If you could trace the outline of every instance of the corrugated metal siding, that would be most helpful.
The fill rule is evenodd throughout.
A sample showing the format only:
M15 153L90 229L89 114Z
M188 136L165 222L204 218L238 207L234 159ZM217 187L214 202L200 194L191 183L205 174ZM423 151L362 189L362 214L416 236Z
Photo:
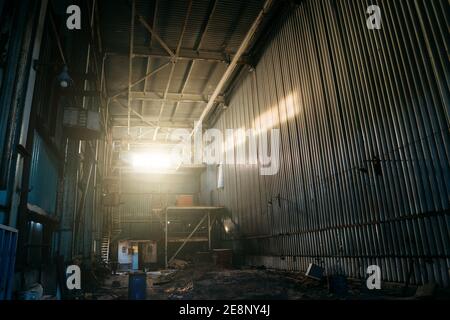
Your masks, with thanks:
M29 203L38 206L49 214L54 214L56 207L56 201L58 186L58 172L56 160L54 160L40 135L35 131L34 141L33 146L30 181L30 189L28 200Z
M14 284L14 270L16 254L17 238L17 230L0 224L0 300L10 300L12 297L13 288Z
M123 203L119 208L121 216L121 221L137 219L141 218L142 219L149 218L152 212L152 199L151 195L127 194L123 194L121 197L121 202Z
M119 219L121 232L119 239L160 239L162 232L162 227L161 222L158 217L152 214L154 208L162 208L175 205L177 195L182 194L192 194L195 202L197 202L200 184L197 175L175 176L157 176L140 174L142 175L131 175L124 178L121 184L121 205L112 209L110 214Z
M280 171L275 176L260 176L257 166L241 165L224 166L225 189L215 191L214 202L229 208L238 224L249 263L294 270L305 270L310 262L319 259L329 268L341 268L350 276L364 276L367 265L376 264L381 267L383 280L404 282L411 264L413 268L412 281L416 283L432 281L448 286L450 262L450 152L449 117L450 113L449 4L447 0L425 1L339 1L322 0L305 2L281 18L273 29L273 34L254 72L247 74L235 88L229 107L215 124L220 129L254 126L254 119L272 119L281 132ZM371 31L366 28L366 10L370 4L379 4L382 14L382 30ZM381 176L374 171L375 157L381 159ZM203 183L203 196L212 190L213 183Z

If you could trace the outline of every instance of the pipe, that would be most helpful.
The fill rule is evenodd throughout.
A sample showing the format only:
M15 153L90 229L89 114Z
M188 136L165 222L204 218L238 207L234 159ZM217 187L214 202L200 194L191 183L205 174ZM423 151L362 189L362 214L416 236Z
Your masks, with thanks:
M238 61L247 49L252 39L265 16L266 16L274 1L272 0L266 0L261 11L260 12L247 33L239 48L221 79L218 84L210 98L207 105L201 115L190 136L194 135L195 131L199 128L213 107L215 100L232 74L234 70L237 65Z

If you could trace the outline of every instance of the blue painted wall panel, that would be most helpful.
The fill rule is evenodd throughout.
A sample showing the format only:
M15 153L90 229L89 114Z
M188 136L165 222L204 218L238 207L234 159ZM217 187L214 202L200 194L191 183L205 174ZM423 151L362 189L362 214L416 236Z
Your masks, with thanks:
M55 210L57 193L58 176L57 163L50 153L50 151L38 133L35 132L30 180L30 189L28 201L31 204L38 206L49 214L54 214Z
M15 261L17 241L17 230L0 224L0 300L10 300L12 296L13 282L13 278Z

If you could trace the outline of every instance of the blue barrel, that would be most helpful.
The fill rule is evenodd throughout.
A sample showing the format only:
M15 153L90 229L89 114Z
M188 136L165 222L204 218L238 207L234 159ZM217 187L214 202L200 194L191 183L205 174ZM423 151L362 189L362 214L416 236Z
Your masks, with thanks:
M128 297L129 300L145 300L146 298L146 273L140 272L129 273Z

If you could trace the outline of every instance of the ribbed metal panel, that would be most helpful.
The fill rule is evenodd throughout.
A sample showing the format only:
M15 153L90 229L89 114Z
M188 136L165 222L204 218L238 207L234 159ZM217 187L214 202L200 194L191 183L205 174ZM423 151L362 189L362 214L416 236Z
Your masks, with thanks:
M122 204L120 208L121 221L131 220L143 218L149 218L152 212L152 198L150 195L132 194L123 194L121 197Z
M262 0L202 0L192 2L192 9L188 19L181 47L187 49L209 52L223 52L224 59L229 59L228 54L235 53L263 4ZM190 62L181 60L176 63L172 77L170 77L171 68L166 68L151 77L147 81L133 87L136 91L144 89L148 91L164 92L170 78L169 92L197 93L207 96L212 94L228 64L211 61L196 61L192 66ZM189 0L136 0L136 12L145 18L147 22L153 26L155 31L162 40L173 50L177 47L189 4ZM110 52L129 52L131 3L116 1L100 1L99 6L102 13L101 22L103 45ZM108 92L113 93L127 87L129 78L123 76L128 74L129 58L127 54L118 56L109 56L106 62L106 69ZM201 115L204 107L203 103L180 102L176 109L175 103L167 102L161 115L162 119L185 121L191 123ZM167 62L167 58L151 58L149 69L147 57L134 57L132 77L133 82L143 77L150 71ZM134 33L134 42L135 48L149 47L162 49L159 43L153 38L151 43L151 34L140 22L136 22ZM161 102L151 101L133 101L132 106L137 110L142 109L142 115L146 117L159 117ZM123 115L128 113L125 109L113 101L110 107L110 112L115 115Z
M14 270L16 254L17 238L17 230L0 224L0 290L0 300L9 300L12 298L12 294L14 285Z
M40 135L36 132L35 134L33 148L33 156L31 165L30 186L28 201L30 203L38 206L49 214L55 214L58 183L58 171L55 158L54 160Z
M121 192L120 206L113 208L108 214L114 215L120 222L121 233L118 239L160 239L162 230L160 218L153 213L153 209L158 208L163 208L167 206L175 206L177 195L188 194L193 196L195 204L197 202L200 184L197 175L164 176L160 175L131 174L124 177L121 186L122 194Z
M249 263L294 270L305 270L309 262L319 259L330 270L341 269L351 276L364 277L367 266L375 263L381 267L383 280L405 282L412 267L411 281L417 283L432 281L448 286L450 262L450 145L449 122L450 115L449 4L447 0L387 1L353 1L309 0L279 18L254 72L246 74L235 87L229 107L218 120L215 126L223 130L229 128L254 127L254 119L272 119L281 132L280 169L275 176L260 176L257 166L241 165L224 165L225 189L215 190L213 182L205 183L205 179L215 179L215 175L204 173L202 195L215 194L211 198L215 204L225 205L231 211L243 238L242 243ZM379 4L382 14L382 30L368 30L366 26L366 10L370 4Z

